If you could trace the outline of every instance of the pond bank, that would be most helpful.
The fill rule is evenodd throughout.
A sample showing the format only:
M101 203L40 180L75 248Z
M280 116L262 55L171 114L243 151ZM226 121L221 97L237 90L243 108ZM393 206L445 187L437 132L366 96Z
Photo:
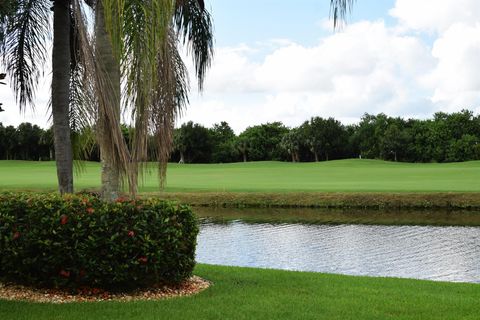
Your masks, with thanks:
M203 207L246 208L326 208L349 209L435 209L458 210L480 210L480 193L476 192L468 193L379 193L333 192L329 193L303 192L266 193L258 192L164 192L155 194L165 199L174 200L194 206ZM155 195L152 193L144 193L144 195Z
M425 226L465 226L480 227L480 210L457 210L435 209L412 210L408 209L397 210L379 209L357 209L293 208L234 208L212 207L194 207L195 214L201 219L219 223L226 223L234 221L242 221L246 223L259 223L280 224L291 223L332 225L349 224L376 225L399 225L404 226L408 225Z

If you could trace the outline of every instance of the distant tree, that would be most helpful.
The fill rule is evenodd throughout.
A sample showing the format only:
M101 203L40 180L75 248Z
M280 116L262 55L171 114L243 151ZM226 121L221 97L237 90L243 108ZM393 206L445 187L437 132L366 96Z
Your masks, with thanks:
M480 139L474 135L465 134L459 139L451 139L448 144L445 162L458 162L463 161L476 160L480 159Z
M360 153L359 142L356 138L358 137L354 134L358 128L359 127L355 124L352 124L345 126L346 144L344 150L344 157L346 158L359 157Z
M212 141L209 130L201 125L189 121L181 126L176 132L174 139L176 144L174 147L180 154L180 162L191 163L207 163L211 162L212 148Z
M10 125L4 128L4 137L5 137L4 141L5 151L4 149L5 155L5 159L8 160L13 160L17 159L17 154L16 154L18 146L18 143L17 132L16 128Z
M234 144L239 153L241 154L243 162L247 162L247 158L249 147L249 140L248 136L243 133L236 138Z
M408 119L405 123L405 127L403 132L405 141L405 145L403 148L404 155L400 161L415 162L426 162L430 159L428 147L428 126L427 121L414 119Z
M335 152L339 153L340 149L344 148L347 143L348 139L346 136L346 132L340 122L332 118L326 119L319 117L312 117L309 122L308 122L303 125L305 134L306 143L314 156L316 162L320 161L320 156L323 155L325 160L329 160L331 155Z
M291 157L291 161L294 162L298 162L300 161L299 152L300 152L301 140L302 138L300 134L299 129L295 128L294 128L287 133L283 136L280 145Z
M348 140L346 136L346 132L343 126L339 121L334 119L330 117L325 121L324 126L323 134L324 142L323 150L326 162L331 158L331 157L341 153L342 149L344 149L346 145Z
M280 122L274 122L265 124L249 127L239 136L248 143L248 154L250 161L279 160L283 160L285 153L280 144L283 135L287 133L288 129Z
M43 160L54 160L54 141L53 132L52 128L50 128L46 130L42 130L40 137L39 144L40 149L41 149L40 159Z
M383 138L385 131L388 127L389 121L388 117L385 114L381 113L377 115L364 114L362 117L360 122L357 127L355 140L358 141L358 145L362 158L382 158L383 156L381 142Z
M387 128L384 132L383 137L380 142L381 146L381 153L386 160L387 155L392 154L394 158L394 162L398 160L397 155L399 151L403 145L405 138L402 130L394 123L387 127Z
M234 132L228 124L228 123L223 121L219 124L214 124L213 127L209 129L212 142L212 154L211 158L212 162L217 163L224 163L233 162L237 159L237 154L235 146L235 139L236 137Z
M181 130L177 128L174 132L174 141L173 139L174 147L174 152L178 152L180 156L179 163L184 165L185 161L185 154L187 147L187 142L185 136Z
M2 160L6 159L6 142L5 127L4 127L2 122L0 122L0 160Z
M39 149L40 139L42 131L37 125L33 125L33 127L31 123L23 123L18 126L16 138L17 138L17 159L22 160L38 160L40 157Z

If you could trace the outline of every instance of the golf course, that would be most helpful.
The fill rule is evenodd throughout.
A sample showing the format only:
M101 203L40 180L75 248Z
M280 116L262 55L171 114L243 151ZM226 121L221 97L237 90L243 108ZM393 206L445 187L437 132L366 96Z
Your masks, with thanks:
M307 163L268 162L256 162L221 164L168 164L166 192L336 192L420 192L424 193L445 192L480 192L480 161L441 164L435 163L403 163L374 160L343 160ZM0 161L0 188L4 190L37 190L52 191L57 188L55 162L4 161ZM85 162L78 165L75 183L76 190L100 188L100 164L93 162ZM144 182L140 186L140 192L158 192L159 188L157 172L155 164L151 164L151 169L144 177Z
M267 162L256 162L221 164L168 164L166 188L160 191L156 164L150 164L139 189L141 195L153 195L201 206L304 207L419 208L480 208L480 161L441 164L435 163L403 163L374 160L349 159L332 161L307 163ZM55 191L57 187L55 162L0 161L0 191ZM93 162L80 162L76 166L75 188L77 192L84 190L94 191L100 189L100 164Z
M316 273L230 267L198 264L194 273L212 282L211 287L194 296L155 301L76 303L60 305L19 301L0 300L0 319L244 319L320 319L478 319L477 303L480 296L480 287L476 284L439 282L408 279L357 277ZM293 163L271 162L195 165L169 164L166 189L159 193L157 172L153 163L140 188L140 196L157 196L189 202L195 205L280 205L285 204L295 206L318 204L363 205L377 201L377 205L420 204L445 205L445 198L450 206L457 201L459 206L477 206L479 195L480 161L444 164L415 164L353 159L315 163ZM49 162L0 161L0 191L56 192L55 163ZM78 166L75 184L76 190L98 190L100 185L100 164L86 161Z

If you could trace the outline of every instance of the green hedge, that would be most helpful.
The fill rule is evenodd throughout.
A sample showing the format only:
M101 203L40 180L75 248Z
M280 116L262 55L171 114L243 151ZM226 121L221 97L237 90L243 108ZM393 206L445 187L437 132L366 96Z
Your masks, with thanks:
M189 207L153 199L137 200L132 201L121 199L113 203L106 203L91 195L72 195L63 197L52 194L23 194L5 193L0 195L0 280L10 282L40 286L78 288L84 286L109 289L131 289L147 286L161 282L179 282L191 275L195 264L195 251L198 228L196 219Z

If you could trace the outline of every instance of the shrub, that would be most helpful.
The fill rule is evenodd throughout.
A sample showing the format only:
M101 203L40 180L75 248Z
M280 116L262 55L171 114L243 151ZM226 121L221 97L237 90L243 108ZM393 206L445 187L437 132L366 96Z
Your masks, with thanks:
M106 203L91 195L62 196L51 194L22 194L6 193L0 195L0 280L38 286L73 288L84 286L114 290L122 290L143 287L162 282L177 283L190 276L195 264L195 249L198 230L197 222L189 207L153 199L137 200L119 200L113 203Z

